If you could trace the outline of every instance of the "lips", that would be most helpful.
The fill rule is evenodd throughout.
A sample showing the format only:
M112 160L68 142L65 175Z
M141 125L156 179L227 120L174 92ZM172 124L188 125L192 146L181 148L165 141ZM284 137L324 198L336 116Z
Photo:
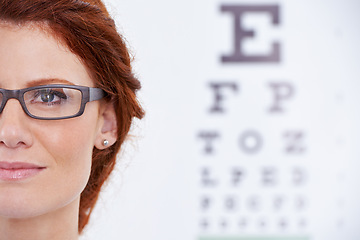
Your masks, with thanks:
M46 168L35 164L22 162L0 162L0 180L7 181L14 181L23 180L29 178L38 174Z

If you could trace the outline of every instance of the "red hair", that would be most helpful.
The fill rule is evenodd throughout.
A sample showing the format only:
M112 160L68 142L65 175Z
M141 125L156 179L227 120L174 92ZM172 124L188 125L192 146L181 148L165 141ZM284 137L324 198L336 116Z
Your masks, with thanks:
M122 36L116 30L115 23L110 17L103 3L99 0L87 0L83 1L77 0L0 0L0 21L16 24L37 23L67 45L69 49L81 59L91 74L96 86L105 90L108 94L108 101L112 101L116 112L118 132L118 138L115 144L104 150L93 149L92 166L90 177L87 185L81 194L79 214L79 233L81 233L88 221L94 207L103 184L113 170L117 154L129 131L133 118L143 118L144 112L136 98L136 92L142 86L134 74L131 67L131 59L127 48Z

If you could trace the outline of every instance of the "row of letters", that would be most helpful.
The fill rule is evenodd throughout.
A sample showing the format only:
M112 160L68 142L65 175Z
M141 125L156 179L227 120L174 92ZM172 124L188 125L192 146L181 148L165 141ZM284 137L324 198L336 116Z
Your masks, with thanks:
M202 217L199 222L200 227L204 232L211 230L213 231L218 229L222 231L220 232L224 235L228 229L228 231L236 229L243 231L250 230L255 230L258 235L258 230L265 230L271 228L277 230L287 230L287 229L304 231L309 225L307 218L303 217L295 217L291 218L287 217L271 218L260 218L240 217L236 220L224 218L221 217L217 219Z
M227 101L225 100L237 97L240 91L240 84L236 81L229 81L223 80L221 81L210 81L208 85L209 89L211 92L212 98L210 106L208 109L208 114L225 114L230 108L226 106ZM285 81L271 81L273 82L268 82L267 87L270 92L272 97L272 101L267 108L267 112L271 114L280 114L286 112L286 103L294 97L295 93L295 88L293 83Z
M260 212L266 210L271 210L277 212L285 210L292 210L297 212L306 210L307 206L307 202L306 198L302 195L293 195L295 196L283 195L278 194L268 197L262 197L258 195L247 196L240 194L240 196L236 196L233 194L224 197L205 194L200 199L200 205L201 211L207 213L217 211L219 210L227 214L243 213L245 210L253 212Z
M263 135L258 131L249 129L240 133L238 138L234 145L236 147L242 152L249 155L260 153L263 148L265 143ZM282 152L288 155L300 155L306 152L305 132L301 130L288 130L281 133L281 138L283 142L283 147ZM201 130L197 135L198 140L201 142L200 148L202 153L206 155L214 155L220 150L218 146L221 145L222 141L223 141L221 132L214 130Z
M258 186L265 187L275 187L281 184L283 185L286 184L289 186L295 186L299 187L303 186L307 183L308 175L306 171L303 167L293 167L287 172L282 172L275 167L271 166L266 166L249 172L250 168L246 169L242 167L229 167L227 173L220 171L213 167L205 166L200 169L200 182L202 187L207 188L215 188L226 185L232 187L240 187L246 185L246 180L251 178L256 180L254 181L258 183Z

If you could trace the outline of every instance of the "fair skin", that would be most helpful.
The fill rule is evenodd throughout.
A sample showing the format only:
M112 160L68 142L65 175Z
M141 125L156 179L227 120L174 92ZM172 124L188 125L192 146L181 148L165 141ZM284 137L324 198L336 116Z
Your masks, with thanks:
M103 100L87 103L84 114L79 117L62 120L40 120L31 118L27 116L16 99L10 99L0 115L0 161L13 162L20 161L39 165L44 169L40 173L20 181L0 181L0 240L35 239L69 240L78 239L78 214L80 195L88 180L91 168L92 151L94 147L104 149L103 140L107 139L110 147L116 140L116 119L113 107ZM94 83L85 67L72 52L49 34L33 24L22 26L0 23L0 88L9 89L19 89L35 85L63 83L64 80L76 85L94 87Z

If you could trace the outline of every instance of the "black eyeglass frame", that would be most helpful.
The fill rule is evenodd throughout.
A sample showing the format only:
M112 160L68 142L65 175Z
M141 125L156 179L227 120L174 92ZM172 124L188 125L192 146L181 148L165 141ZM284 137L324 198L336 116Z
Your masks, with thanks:
M67 119L77 117L83 114L85 109L86 103L93 101L99 100L106 96L106 92L99 88L95 88L83 86L74 85L54 84L48 85L42 85L21 89L9 90L0 88L0 92L3 97L0 107L0 114L1 114L6 104L9 99L17 99L20 103L25 113L30 117L35 119L44 120L56 120ZM57 118L51 117L38 117L31 114L28 110L25 103L24 99L24 95L26 92L38 89L42 89L43 88L64 88L75 89L81 91L82 96L80 108L77 113L70 116L62 117L55 117Z

